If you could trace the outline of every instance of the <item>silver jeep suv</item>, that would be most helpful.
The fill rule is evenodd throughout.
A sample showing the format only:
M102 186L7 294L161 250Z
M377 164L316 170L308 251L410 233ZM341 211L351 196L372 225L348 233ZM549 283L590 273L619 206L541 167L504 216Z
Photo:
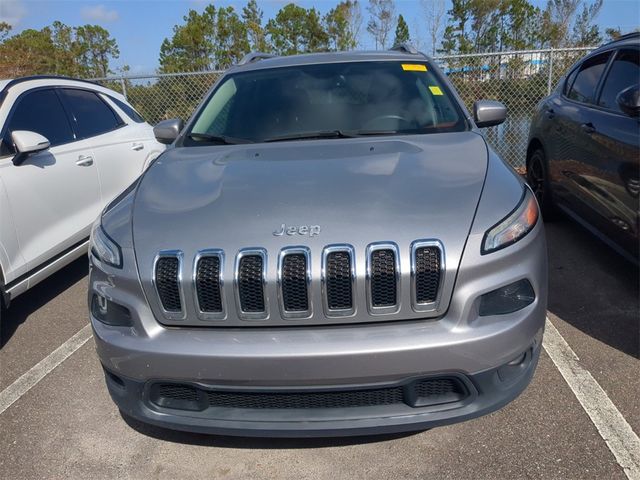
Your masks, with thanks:
M140 179L105 209L92 231L89 306L96 344L111 397L125 415L171 429L233 435L280 436L347 435L418 430L473 418L494 411L515 398L530 382L540 353L547 298L547 267L545 238L536 200L520 178L490 149L478 128L502 123L507 110L498 102L478 101L471 117L446 78L432 61L407 47L387 52L329 53L271 58L253 53L219 79L184 129L180 121L165 121L155 129L157 139L172 145Z

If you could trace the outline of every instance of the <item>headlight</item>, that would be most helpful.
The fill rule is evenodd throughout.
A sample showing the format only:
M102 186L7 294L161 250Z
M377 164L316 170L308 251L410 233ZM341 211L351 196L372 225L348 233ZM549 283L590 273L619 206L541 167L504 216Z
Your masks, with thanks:
M529 188L526 186L523 196L518 206L508 216L485 233L482 249L483 255L506 247L516 242L525 236L535 225L539 216L538 206L534 196Z
M122 257L121 250L118 244L109 237L104 230L100 222L97 222L92 229L90 241L90 249L92 254L100 261L117 268L122 268Z

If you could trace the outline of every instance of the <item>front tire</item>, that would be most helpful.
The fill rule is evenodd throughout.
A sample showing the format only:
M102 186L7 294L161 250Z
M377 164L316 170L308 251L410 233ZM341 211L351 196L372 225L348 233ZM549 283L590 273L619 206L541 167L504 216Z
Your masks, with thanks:
M544 151L540 148L536 148L530 156L527 163L526 176L527 182L531 188L537 200L545 220L553 220L556 216L556 210L553 204L552 195L548 174L548 165Z

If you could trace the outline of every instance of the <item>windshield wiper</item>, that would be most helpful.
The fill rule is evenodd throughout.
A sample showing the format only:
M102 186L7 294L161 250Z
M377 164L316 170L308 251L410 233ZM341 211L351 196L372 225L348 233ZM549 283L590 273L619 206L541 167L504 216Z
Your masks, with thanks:
M304 132L278 136L264 139L263 142L272 142L294 140L312 139L335 138L353 138L358 136L348 132L337 130L330 130L326 131Z
M394 134L399 132L392 130L327 130L325 131L307 132L278 136L265 139L262 142L273 142L294 140L315 139L338 138L355 138L363 136L386 135Z
M210 143L218 143L228 145L244 144L249 143L254 143L252 140L221 135L216 135L204 133L197 133L193 132L186 136L192 139L198 141L204 141Z

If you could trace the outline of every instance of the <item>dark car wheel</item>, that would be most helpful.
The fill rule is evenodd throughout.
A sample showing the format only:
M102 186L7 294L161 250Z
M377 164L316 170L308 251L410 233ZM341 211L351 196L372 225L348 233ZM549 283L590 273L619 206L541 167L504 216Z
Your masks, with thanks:
M527 163L526 176L527 182L533 191L539 204L545 220L551 220L555 217L556 211L553 205L551 188L548 179L548 168L546 158L544 152L541 148L537 148L531 155Z

